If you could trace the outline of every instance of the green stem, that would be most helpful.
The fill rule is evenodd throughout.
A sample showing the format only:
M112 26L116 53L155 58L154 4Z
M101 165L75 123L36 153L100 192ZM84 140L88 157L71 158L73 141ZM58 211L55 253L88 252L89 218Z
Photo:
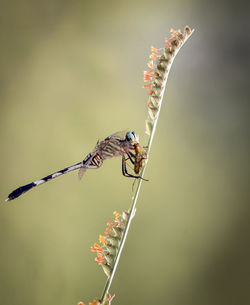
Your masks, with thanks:
M127 222L121 240L117 253L112 271L110 276L107 280L103 290L102 296L100 300L102 304L106 299L107 292L108 292L110 287L118 265L119 261L126 239L131 223L135 213L136 205L139 194L140 189L143 179L137 179L136 189L132 197L132 201ZM149 137L148 142L147 149L148 159L151 148L154 136L161 108L165 90L169 74L174 60L180 49L186 41L191 35L193 30L190 35L187 35L186 39L182 43L176 50L174 55L168 65L166 74L164 82L162 87L163 87L159 101L159 106L157 116L152 126L152 130ZM144 178L144 173L147 165L147 161L141 171L140 176Z

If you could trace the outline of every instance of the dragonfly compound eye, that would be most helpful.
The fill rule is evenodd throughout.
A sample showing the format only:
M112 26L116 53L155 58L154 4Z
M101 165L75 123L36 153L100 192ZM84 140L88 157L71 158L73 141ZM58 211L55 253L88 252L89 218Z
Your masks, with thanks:
M133 132L127 132L126 136L126 140L130 142L133 142L135 139L135 133Z

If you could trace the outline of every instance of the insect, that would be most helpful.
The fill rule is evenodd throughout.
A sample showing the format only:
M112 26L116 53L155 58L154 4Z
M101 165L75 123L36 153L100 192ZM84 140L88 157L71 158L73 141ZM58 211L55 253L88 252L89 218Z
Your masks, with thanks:
M98 141L93 151L87 155L84 160L76 164L56 172L38 180L25 185L18 188L9 194L6 201L12 200L27 192L35 187L45 183L64 174L68 173L75 170L79 169L78 176L80 180L87 169L96 169L101 167L104 160L114 157L122 156L122 173L125 177L129 177L133 178L146 180L139 175L139 173L144 161L147 157L146 153L140 145L137 137L133 131L130 131L125 134L125 138L122 132L116 133L108 137L101 141ZM129 159L134 166L135 175L128 173L126 163Z
M134 167L133 166L134 173L138 175L140 172L148 157L147 152L140 146L139 141L136 141L134 144L134 149L135 153L134 155L131 151L130 153L130 157L132 155L133 159L132 157L130 160ZM132 186L132 191L134 188L134 186L136 179L135 179ZM148 181L148 180L143 178L143 180Z
M139 142L135 142L137 143L134 143L135 156L134 161L134 170L135 174L139 174L143 165L145 164L145 160L147 160L147 154L145 150L139 145Z

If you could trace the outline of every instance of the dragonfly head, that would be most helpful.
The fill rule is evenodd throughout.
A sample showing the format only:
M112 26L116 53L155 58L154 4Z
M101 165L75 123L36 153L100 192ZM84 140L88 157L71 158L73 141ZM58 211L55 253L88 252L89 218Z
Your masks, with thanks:
M129 131L131 132L127 132L126 135L126 139L129 143L133 145L135 142L138 142L138 139L134 132L135 131Z

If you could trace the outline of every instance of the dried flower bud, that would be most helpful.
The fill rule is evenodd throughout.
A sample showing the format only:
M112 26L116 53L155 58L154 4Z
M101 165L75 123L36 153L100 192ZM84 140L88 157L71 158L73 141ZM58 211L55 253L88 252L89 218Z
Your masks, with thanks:
M165 47L162 49L158 49L154 47L151 47L151 51L153 52L150 56L151 61L148 64L151 70L144 72L144 81L148 83L142 87L149 89L148 96L149 94L149 101L147 102L148 110L148 117L146 121L146 134L150 135L153 129L154 124L156 121L165 88L169 69L174 58L178 51L186 40L192 33L191 29L187 25L182 34L180 30L171 29L171 37L165 39Z
M103 264L101 265L103 269L105 274L106 274L107 277L110 277L112 270L111 266L110 266L107 264Z
M96 256L95 261L97 261L99 265L102 265L104 271L107 276L111 276L110 275L112 271L114 262L122 236L125 227L127 222L128 217L128 213L124 211L122 215L115 211L114 213L115 219L112 221L108 221L106 230L104 235L99 235L99 242L103 245L101 246L95 242L94 246L90 248L92 252L96 252Z

